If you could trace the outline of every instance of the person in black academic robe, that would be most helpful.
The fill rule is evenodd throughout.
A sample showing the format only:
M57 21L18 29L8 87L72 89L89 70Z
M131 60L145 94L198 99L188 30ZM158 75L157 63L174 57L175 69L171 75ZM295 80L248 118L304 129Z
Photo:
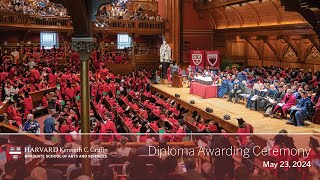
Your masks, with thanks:
M285 92L283 88L284 87L279 87L277 92L274 96L274 97L269 99L269 101L265 107L265 111L264 116L268 116L273 113L272 112L274 108L283 98L285 94Z
M277 99L275 97L277 93L277 90L276 90L274 85L270 85L270 89L266 92L265 96L261 99L260 99L258 107L263 110L265 110L265 108L269 102L269 98L273 99Z
M228 101L232 102L232 98L235 98L235 102L238 103L239 99L239 95L243 92L243 89L241 89L240 82L239 83L238 79L235 79L233 85L233 86L230 92L229 93L229 99Z

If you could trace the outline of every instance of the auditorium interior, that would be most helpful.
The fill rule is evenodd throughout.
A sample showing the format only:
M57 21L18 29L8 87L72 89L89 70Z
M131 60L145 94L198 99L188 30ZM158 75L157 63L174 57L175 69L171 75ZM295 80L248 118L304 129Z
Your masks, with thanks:
M245 180L249 179L288 180L320 179L320 1L314 0L72 0L0 0L0 180L86 180L94 179L101 180Z

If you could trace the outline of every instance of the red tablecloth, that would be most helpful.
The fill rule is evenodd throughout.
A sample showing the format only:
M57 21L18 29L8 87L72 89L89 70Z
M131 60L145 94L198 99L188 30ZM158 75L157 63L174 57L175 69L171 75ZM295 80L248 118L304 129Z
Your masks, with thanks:
M194 94L200 96L204 98L210 98L217 97L217 86L212 86L204 85L197 83L193 82L191 83L190 94Z

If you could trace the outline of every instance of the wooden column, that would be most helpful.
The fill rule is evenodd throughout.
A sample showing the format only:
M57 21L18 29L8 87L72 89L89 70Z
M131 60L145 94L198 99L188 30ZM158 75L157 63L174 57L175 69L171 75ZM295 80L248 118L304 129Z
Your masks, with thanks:
M167 21L166 25L168 31L166 31L165 36L166 41L169 43L172 49L172 60L177 62L177 64L180 64L181 59L180 58L180 47L181 27L181 7L182 5L181 0L166 0L167 10L167 17L165 17Z
M136 51L135 53L136 48L135 50L136 44L136 42L133 42L132 45L132 67L134 72L136 69L136 62L135 55Z
M104 42L100 42L99 48L100 50L100 57L102 60L104 53L104 45L105 43Z

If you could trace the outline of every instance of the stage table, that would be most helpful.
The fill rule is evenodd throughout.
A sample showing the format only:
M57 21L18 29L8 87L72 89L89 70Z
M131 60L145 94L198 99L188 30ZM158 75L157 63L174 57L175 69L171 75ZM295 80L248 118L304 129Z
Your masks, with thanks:
M204 85L194 82L192 82L191 85L190 90L190 94L194 94L200 96L204 98L212 98L217 97L217 86L215 85Z

